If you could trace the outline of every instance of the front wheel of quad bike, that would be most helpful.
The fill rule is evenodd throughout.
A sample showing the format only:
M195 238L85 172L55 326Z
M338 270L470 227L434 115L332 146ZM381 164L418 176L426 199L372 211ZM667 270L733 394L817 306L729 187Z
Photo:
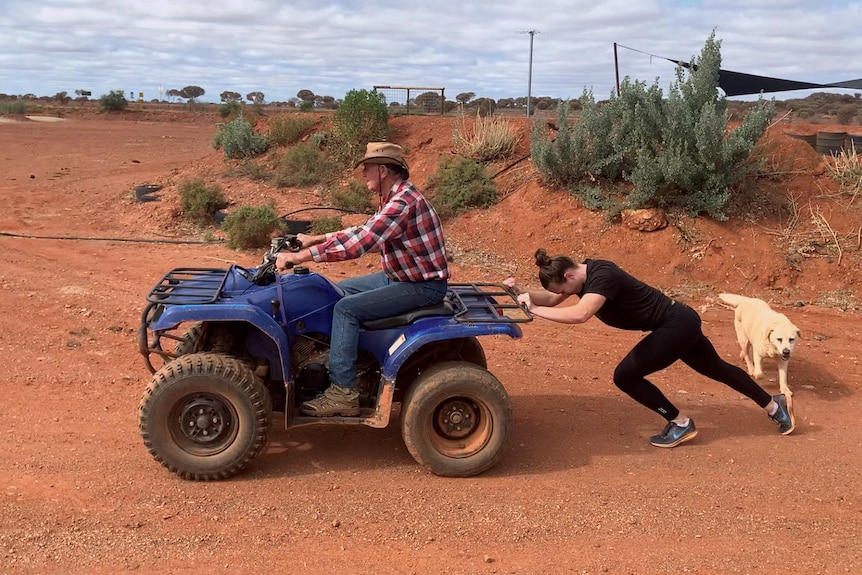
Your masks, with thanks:
M236 359L216 354L187 354L165 365L154 374L139 407L139 429L145 445L152 456L164 466L184 479L209 481L228 478L242 471L265 445L272 418L271 400L263 383L244 365Z
M490 372L474 364L458 361L441 363L424 372L414 381L403 402L401 425L402 436L408 450L415 460L439 476L452 477L467 477L479 474L491 468L501 457L507 442L512 418L512 403L504 387Z
M203 324L199 322L192 325L177 344L174 350L174 353L177 357L193 353L203 332Z

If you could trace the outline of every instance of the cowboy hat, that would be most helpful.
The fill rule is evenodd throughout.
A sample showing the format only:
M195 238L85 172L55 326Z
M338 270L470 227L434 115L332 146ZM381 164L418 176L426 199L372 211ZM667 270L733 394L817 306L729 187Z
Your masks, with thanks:
M405 172L409 170L408 166L402 155L402 147L396 144L387 142L371 142L367 144L365 156L355 163L355 167L363 163L378 164L387 164L400 166Z

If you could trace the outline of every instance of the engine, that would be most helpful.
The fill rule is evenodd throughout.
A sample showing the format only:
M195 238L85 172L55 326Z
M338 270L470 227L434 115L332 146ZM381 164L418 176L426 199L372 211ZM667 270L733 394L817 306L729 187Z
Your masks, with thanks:
M325 390L329 384L329 354L330 348L328 340L325 336L305 335L295 339L291 349L291 363L293 367L296 390L295 396L298 403L312 399ZM380 367L373 355L360 349L356 365L356 387L360 394L360 405L367 406L375 404L380 375Z

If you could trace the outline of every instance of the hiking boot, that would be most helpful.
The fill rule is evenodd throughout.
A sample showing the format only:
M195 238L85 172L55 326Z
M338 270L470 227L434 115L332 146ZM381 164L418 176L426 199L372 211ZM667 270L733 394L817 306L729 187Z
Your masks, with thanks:
M301 413L305 415L321 417L338 415L343 416L356 416L360 414L359 399L359 394L354 388L347 388L334 384L330 384L328 388L314 399L302 403L300 409Z
M791 405L788 405L786 396L783 393L772 397L778 407L774 415L768 415L769 419L779 424L779 433L783 435L790 434L795 428L795 420Z
M650 443L655 446L665 448L670 448L694 438L698 434L693 420L689 419L688 425L680 426L672 421L667 423L661 434L650 437Z

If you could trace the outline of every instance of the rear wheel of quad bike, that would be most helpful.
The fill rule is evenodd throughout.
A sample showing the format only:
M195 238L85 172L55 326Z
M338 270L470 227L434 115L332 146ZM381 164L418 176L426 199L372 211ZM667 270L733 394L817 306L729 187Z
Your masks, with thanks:
M449 477L467 477L481 473L492 467L501 457L507 442L512 418L512 403L504 387L490 372L474 364L455 361L440 364L423 373L414 381L403 402L401 425L402 436L408 450L417 461L437 475Z
M189 354L170 362L154 374L139 408L139 429L145 445L153 457L164 466L184 479L207 481L228 478L242 471L264 447L272 419L271 401L264 385L249 369L236 359L215 354Z

